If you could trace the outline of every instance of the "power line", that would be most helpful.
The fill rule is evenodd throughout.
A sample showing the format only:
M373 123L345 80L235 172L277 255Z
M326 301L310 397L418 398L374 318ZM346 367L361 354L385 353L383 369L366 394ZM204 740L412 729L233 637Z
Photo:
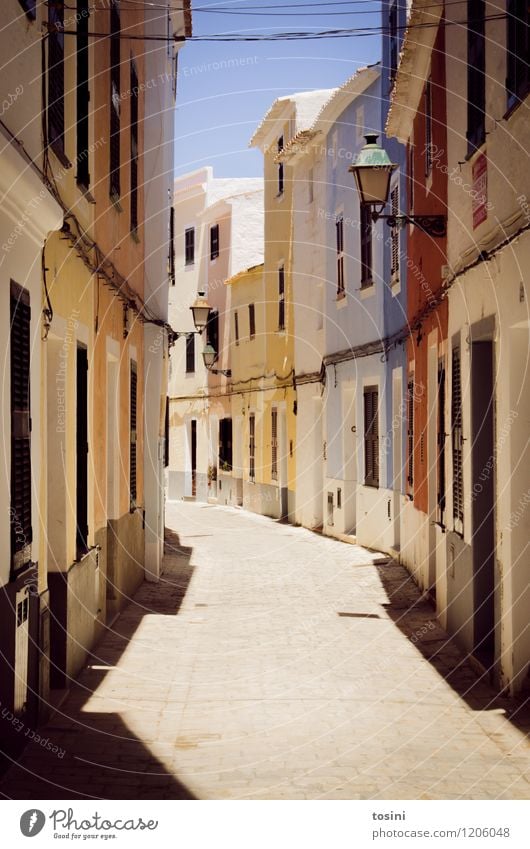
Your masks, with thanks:
M329 38L370 37L388 32L388 26L376 26L372 27L346 28L312 32L308 31L267 33L263 34L229 33L184 37L176 35L168 36L118 34L112 33L113 38L128 40L156 41L178 43L191 41L198 42L250 42L304 40L315 40ZM443 18L437 21L421 23L397 28L408 31L437 27L441 24L448 26L469 26L480 21L471 19L458 21L448 20ZM506 20L509 16L506 12L481 18L480 22L486 22ZM90 32L84 35L93 38L111 38L111 33ZM77 30L60 30L61 34L77 36Z

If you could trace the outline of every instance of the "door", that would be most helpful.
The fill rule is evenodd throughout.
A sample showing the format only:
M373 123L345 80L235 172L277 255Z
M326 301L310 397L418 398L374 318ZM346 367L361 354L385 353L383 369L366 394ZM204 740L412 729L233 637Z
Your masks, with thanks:
M191 467L192 497L196 497L196 488L197 450L197 420L191 420Z
M495 526L494 493L495 472L493 343L489 340L472 343L471 372L472 407L471 411L472 511L473 602L473 635L474 653L487 669L493 665L495 644Z
M87 378L88 366L87 349L82 346L77 347L77 360L76 435L76 520L77 524L76 539L77 558L78 560L88 551L88 434L87 411Z

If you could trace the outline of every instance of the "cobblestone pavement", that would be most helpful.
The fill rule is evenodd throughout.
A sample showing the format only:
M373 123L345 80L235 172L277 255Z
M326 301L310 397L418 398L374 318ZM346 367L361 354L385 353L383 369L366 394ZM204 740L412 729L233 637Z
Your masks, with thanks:
M156 585L146 583L98 647L62 707L42 734L66 752L62 758L30 743L19 763L9 770L0 786L4 796L19 798L220 798L359 799L530 798L529 716L524 705L496 698L489 686L480 682L441 628L402 567L379 563L374 553L231 508L181 503L168 508L168 537L163 580Z

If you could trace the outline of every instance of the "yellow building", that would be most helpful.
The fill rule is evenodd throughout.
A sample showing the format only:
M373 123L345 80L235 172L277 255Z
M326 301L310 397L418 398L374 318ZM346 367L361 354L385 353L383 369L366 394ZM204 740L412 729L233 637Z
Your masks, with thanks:
M295 94L279 98L272 105L252 137L250 144L260 149L264 156L265 222L264 283L267 336L267 370L274 375L278 388L271 394L267 393L267 407L263 412L264 441L267 446L272 440L272 426L276 427L276 438L278 442L278 487L280 491L280 515L294 521L295 507L296 455L295 457L297 397L294 367L294 345L295 335L292 268L293 256L293 190L292 167L280 160L284 147L299 133L306 132L329 97L329 89Z

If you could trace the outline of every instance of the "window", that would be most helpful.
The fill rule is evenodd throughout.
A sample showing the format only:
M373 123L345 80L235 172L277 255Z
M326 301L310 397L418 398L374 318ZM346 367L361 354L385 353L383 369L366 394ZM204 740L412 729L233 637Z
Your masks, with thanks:
M283 264L278 270L278 330L282 332L285 328L285 270Z
M452 487L453 501L453 524L455 532L463 534L463 451L462 418L461 373L461 361L460 348L454 347L452 353L452 383L451 416L452 451L453 471L453 483Z
M87 350L84 346L78 345L77 350L77 376L76 399L76 553L78 561L88 550L88 357Z
M11 546L11 561L13 574L31 563L32 522L32 513L31 495L32 486L31 465L30 358L30 331L31 313L29 292L11 281L10 302L10 362L11 402L11 483L10 506Z
M64 7L56 5L48 7L48 14L50 29L48 36L48 99L47 120L48 140L50 145L61 160L65 162L64 134L65 128L64 93Z
M485 0L468 0L467 9L468 26L467 31L468 38L467 51L467 131L468 155L472 154L485 140Z
M445 366L443 360L441 360L438 367L438 409L437 446L438 450L437 455L437 515L438 521L443 527L445 515L445 377Z
M169 398L170 397L166 396L165 412L164 429L164 466L166 469L169 465L169 458L170 436L170 426L169 403Z
M77 121L76 125L77 141L76 159L77 165L76 182L87 189L90 183L89 168L89 113L88 109L89 99L89 41L88 37L89 25L89 0L77 0L77 33L76 56L76 101Z
M395 224L391 229L391 281L396 282L399 278L399 245L400 239L399 235L400 231L399 224ZM391 190L390 196L391 216L399 216L399 187L397 183Z
M121 90L120 81L120 19L117 0L111 0L110 11L110 142L109 165L110 181L109 194L114 199L118 199L120 195L120 94Z
M430 176L432 170L433 160L432 123L432 85L430 77L426 83L424 95L425 130L425 173L426 177Z
M249 420L249 479L254 482L255 476L255 415L250 413Z
M508 102L508 108L513 107L526 96L530 88L530 17L528 0L507 0L507 73L506 86Z
M138 78L134 64L131 60L130 67L130 89L131 93L130 135L130 228L131 232L136 233L138 228L138 121L139 113L138 90Z
M130 366L130 464L129 474L130 506L131 511L135 509L137 501L137 367L135 362L131 361Z
M35 21L36 15L36 0L19 0L20 4L25 11L28 18Z
M273 408L271 412L271 479L276 481L278 478L278 416L277 409Z
M365 485L375 487L379 487L379 457L378 434L378 389L374 386L369 386L364 389L364 432L365 476Z
M185 229L185 264L186 266L194 264L195 256L195 227Z
M187 333L186 336L186 373L195 373L195 333Z
M342 297L345 292L344 269L344 224L342 215L336 219L336 251L337 273L337 297Z
M239 346L239 329L238 314L236 310L234 313L234 322L235 344Z
M411 498L413 494L414 474L414 380L410 379L407 386L407 491Z
M224 418L219 420L219 468L224 471L232 471L232 418Z
M168 268L171 285L175 285L176 280L175 275L175 219L173 206L170 207L169 224L169 243Z
M217 356L219 352L219 314L218 310L214 310L212 309L209 314L206 329L206 338L207 344L212 346Z
M256 331L255 320L255 305L250 303L248 307L249 313L249 336L252 340L255 336Z
M408 172L409 198L409 214L413 215L414 207L414 158L415 150L414 145L410 144L408 152L409 165Z
M361 288L372 285L372 214L369 206L361 204L360 210L361 248Z
M389 38L389 80L391 85L394 83L398 65L398 29L397 6L397 2L394 2L391 6L389 12L388 26Z
M212 260L216 259L219 255L219 224L216 224L210 227L210 259Z
M278 179L278 195L283 194L284 190L284 166L283 162L279 162L277 175ZM282 152L284 148L284 139L283 135L278 138L277 149L278 153Z
M308 172L308 204L312 204L314 200L314 169L310 168Z

